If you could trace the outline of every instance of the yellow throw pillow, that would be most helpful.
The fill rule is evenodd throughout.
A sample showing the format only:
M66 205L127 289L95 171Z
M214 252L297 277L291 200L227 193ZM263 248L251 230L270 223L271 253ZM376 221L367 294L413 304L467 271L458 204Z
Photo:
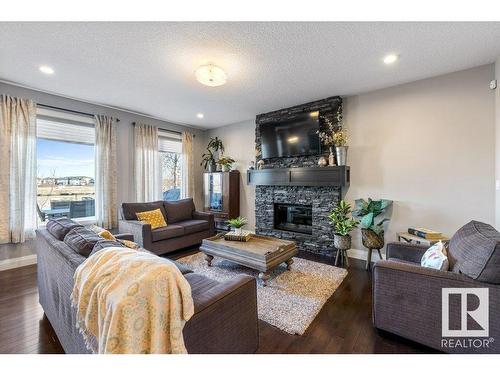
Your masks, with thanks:
M115 236L110 232L107 230L96 225L91 225L89 228L101 237L107 240L114 241L116 240Z
M167 226L167 224L163 215L160 209L155 209L155 210L136 213L136 215L139 221L142 221L146 223L151 225L151 229L154 229Z

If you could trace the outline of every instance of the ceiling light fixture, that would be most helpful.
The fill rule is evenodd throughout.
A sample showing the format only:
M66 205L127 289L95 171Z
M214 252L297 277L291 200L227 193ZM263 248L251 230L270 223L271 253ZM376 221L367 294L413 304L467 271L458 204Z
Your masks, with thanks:
M39 67L39 69L40 71L45 74L50 75L54 74L54 69L49 66L43 65Z
M199 113L195 116L200 119L204 118L204 114L203 113Z
M204 85L213 87L220 86L225 84L227 80L226 74L223 69L219 67L211 64L201 66L196 70L195 74L197 81Z
M399 56L396 54L389 54L385 56L383 60L385 64L390 65L388 64L393 64L395 62L399 59Z

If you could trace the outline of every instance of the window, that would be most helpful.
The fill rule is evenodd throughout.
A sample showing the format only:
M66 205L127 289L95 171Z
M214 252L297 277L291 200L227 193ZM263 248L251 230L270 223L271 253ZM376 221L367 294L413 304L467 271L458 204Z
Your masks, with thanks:
M95 158L94 154L95 130L92 118L39 108L37 112L37 208L39 223L45 223L49 218L66 217L77 220L92 220L95 216Z
M181 198L182 174L182 143L180 134L163 131L159 130L159 152L161 172L162 195L164 200L177 200Z

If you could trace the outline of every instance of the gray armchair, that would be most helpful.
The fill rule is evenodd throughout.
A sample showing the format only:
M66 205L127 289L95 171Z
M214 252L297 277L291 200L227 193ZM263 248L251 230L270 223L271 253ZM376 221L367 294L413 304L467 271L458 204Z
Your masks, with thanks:
M486 224L472 221L460 229L451 239L449 251L450 271L445 272L420 266L420 260L427 247L402 243L388 243L387 248L387 260L378 261L373 268L373 323L376 328L398 335L444 352L453 353L500 353L500 234L492 227ZM486 337L442 336L443 295L448 293L445 288L487 288L489 296L488 301L481 301L471 293L467 297L467 307L461 306L461 296L457 294L448 296L448 329L480 329L485 327L468 317L466 327L461 327L461 315L463 310L473 311L483 302L489 314L489 331Z
M212 237L215 233L215 226L213 214L196 211L192 198L173 201L160 201L144 203L123 203L121 213L122 218L119 222L119 232L133 233L134 240L144 248L158 254L162 254L167 253L198 244L205 238ZM150 225L137 220L136 213L153 210L160 209L167 223L166 227L156 229L152 230Z

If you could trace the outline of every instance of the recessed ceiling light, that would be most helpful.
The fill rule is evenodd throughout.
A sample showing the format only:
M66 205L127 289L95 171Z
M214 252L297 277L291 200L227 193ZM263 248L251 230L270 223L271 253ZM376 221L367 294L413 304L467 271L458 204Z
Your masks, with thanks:
M397 61L399 57L397 54L389 54L385 56L383 60L385 64L391 64Z
M198 82L211 87L220 86L226 83L227 79L226 74L223 69L219 67L211 64L201 66L196 70L195 75Z
M196 117L200 119L204 118L204 114L203 113L199 113L195 116L198 116Z
M40 71L45 74L50 75L54 74L54 69L49 66L43 65L39 67L39 69Z

